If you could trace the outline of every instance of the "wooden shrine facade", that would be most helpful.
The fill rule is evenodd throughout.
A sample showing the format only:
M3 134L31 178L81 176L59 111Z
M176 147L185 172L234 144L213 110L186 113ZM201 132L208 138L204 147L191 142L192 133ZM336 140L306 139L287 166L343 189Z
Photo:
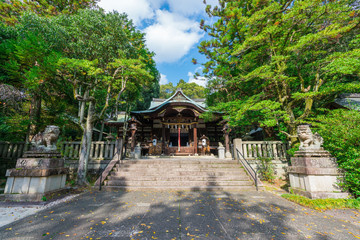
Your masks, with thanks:
M225 128L220 124L222 119L220 114L216 114L212 122L205 122L199 116L207 110L204 103L204 99L198 99L192 100L183 93L181 89L178 89L173 96L168 99L153 99L149 110L131 112L131 118L129 121L129 136L128 141L132 151L134 151L135 146L140 144L143 155L185 155L210 154L210 152L217 154L218 142L222 142L229 137L224 137ZM121 123L109 122L108 125L115 125L120 127Z

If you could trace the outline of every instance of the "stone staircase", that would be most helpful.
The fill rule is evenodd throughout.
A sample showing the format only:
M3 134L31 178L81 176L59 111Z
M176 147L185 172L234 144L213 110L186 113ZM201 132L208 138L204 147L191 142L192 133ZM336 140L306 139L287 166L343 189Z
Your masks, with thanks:
M103 183L108 188L113 188L129 190L165 190L169 189L182 190L203 190L214 191L229 190L233 191L246 190L255 190L255 186L243 169L235 160L220 160L216 158L192 157L173 157L169 158L163 158L132 160L123 160L114 167Z

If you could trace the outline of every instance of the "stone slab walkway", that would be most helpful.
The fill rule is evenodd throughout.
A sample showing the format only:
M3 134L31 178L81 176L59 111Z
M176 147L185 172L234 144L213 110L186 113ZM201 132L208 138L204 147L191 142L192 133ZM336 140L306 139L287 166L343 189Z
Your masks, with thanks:
M331 215L304 208L268 192L216 192L178 192L174 191L158 192L125 192L121 191L107 192L92 191L68 201L40 211L35 214L0 228L0 239L145 239L256 239L356 239L360 238L360 218L347 220L336 218ZM354 216L359 213L355 211Z

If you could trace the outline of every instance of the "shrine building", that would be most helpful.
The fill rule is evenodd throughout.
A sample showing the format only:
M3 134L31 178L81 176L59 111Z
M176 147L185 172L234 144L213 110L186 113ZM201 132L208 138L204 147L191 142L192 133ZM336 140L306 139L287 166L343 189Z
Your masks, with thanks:
M217 155L219 142L226 144L226 152L229 152L229 139L227 126L222 119L221 113L215 113L211 121L206 122L199 116L203 113L208 111L205 104L205 99L191 99L184 94L181 89L178 89L169 99L153 99L149 109L141 111L132 111L130 114L130 120L128 120L128 131L127 146L134 152L135 147L141 147L141 155L182 155L186 156L193 155L207 155L212 154ZM122 131L125 121L120 115L117 121L109 121L106 125L118 127L118 136L122 137Z

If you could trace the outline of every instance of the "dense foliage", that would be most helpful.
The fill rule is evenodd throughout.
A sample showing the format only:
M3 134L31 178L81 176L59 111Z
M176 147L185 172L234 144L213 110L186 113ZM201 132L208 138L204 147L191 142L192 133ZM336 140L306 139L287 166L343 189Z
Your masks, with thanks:
M314 109L322 106L332 100L338 93L359 91L360 53L359 10L353 6L354 1L348 0L331 1L313 0L296 1L292 0L263 0L259 1L233 0L220 0L220 5L213 8L207 6L208 15L216 20L213 25L205 25L203 21L200 26L209 35L209 39L202 42L199 49L209 60L204 64L205 72L210 78L208 103L214 110L226 113L226 117L232 126L248 125L259 123L264 127L275 127L280 130L290 138L292 142L296 142L296 126L307 118Z
M66 14L71 14L76 12L81 9L91 8L95 8L98 0L39 0L24 0L26 1L18 0L2 0L0 3L0 16L1 22L12 25L18 23L19 19L24 12L30 11L42 16L52 16L57 15L61 13Z
M206 97L206 93L205 88L195 83L186 83L182 78L175 87L171 82L167 84L163 85L160 86L160 98L162 98L166 99L170 97L175 93L178 88L181 88L184 94L192 99L203 99Z
M340 110L327 111L323 114L318 115L312 122L318 132L324 139L324 148L329 151L333 156L337 158L337 162L340 168L344 169L344 181L342 185L355 196L360 198L360 123L360 112L354 110L350 110L338 109Z
M116 12L106 13L102 10L77 10L72 12L59 13L44 17L42 13L23 12L17 19L18 23L8 25L0 24L0 36L2 40L0 44L0 51L1 81L22 93L24 102L20 106L10 105L10 99L2 99L6 104L7 112L3 106L0 115L2 120L0 126L0 140L14 140L5 132L13 132L15 128L23 131L16 136L23 139L26 132L28 140L46 125L53 124L61 126L63 135L69 136L69 132L75 130L73 137L82 138L78 175L78 183L82 184L86 182L87 163L89 156L94 126L102 126L99 138L101 139L104 119L115 118L119 110L128 110L149 105L152 96L158 97L159 85L159 74L153 59L154 54L147 49L144 38L144 34L137 30L125 14L120 14Z

